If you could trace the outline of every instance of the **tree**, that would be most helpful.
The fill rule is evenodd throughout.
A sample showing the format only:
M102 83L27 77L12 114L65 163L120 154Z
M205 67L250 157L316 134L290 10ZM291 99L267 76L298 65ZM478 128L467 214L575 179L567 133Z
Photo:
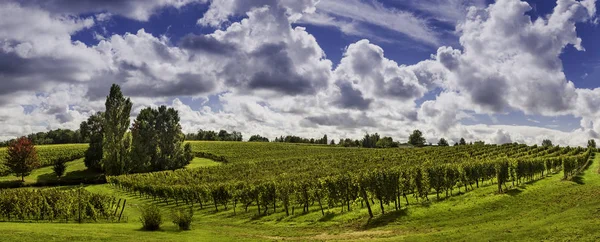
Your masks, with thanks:
M249 139L248 141L251 142L269 142L269 139L265 137L263 137L259 135L252 135Z
M62 158L58 158L54 163L52 168L56 176L60 178L61 177L63 176L66 170L66 164L67 160Z
M99 112L89 117L87 121L82 122L80 125L80 131L82 139L89 140L89 146L85 153L85 157L84 162L86 167L91 170L100 172L104 170L102 169L103 147L103 138L104 140L103 130L104 114L101 112Z
M420 147L425 145L426 140L425 139L423 136L421 131L419 130L414 130L412 134L409 136L409 140L408 143L414 146Z
M449 146L449 144L447 140L443 138L440 138L439 143L438 141L438 146Z
M369 148L375 148L377 144L377 143L380 139L380 137L378 133L377 133L370 135L367 133L366 133L362 141L362 147Z
M21 137L14 141L8 146L7 151L7 155L5 164L9 169L13 173L18 177L22 177L22 182L24 182L24 177L29 175L33 169L34 169L40 166L37 156L35 147L31 141L25 137Z
M378 148L387 148L398 147L398 144L392 140L394 139L390 137L383 137L377 141L376 146Z
M553 146L552 141L548 139L544 139L542 142L542 146L545 147L551 147Z
M145 172L167 170L173 170L184 167L194 158L189 144L183 146L184 136L180 126L178 113L175 109L162 106L157 109L147 108L142 110L134 122L132 130L132 141L133 145L131 153L132 163L125 168L131 172Z
M587 147L590 148L595 149L596 147L596 143L594 139L590 139L589 141L588 139L588 143Z
M126 137L126 133L130 125L130 113L132 106L131 100L129 98L125 99L119 86L115 84L113 84L105 103L106 110L104 114L103 131L104 136L103 143L103 168L106 174L111 175L116 175L125 173L125 164L130 155L128 150L126 148L127 142Z
M464 138L461 138L459 142L459 145L466 145L466 142Z
M333 138L330 143L330 145L335 145L335 142Z

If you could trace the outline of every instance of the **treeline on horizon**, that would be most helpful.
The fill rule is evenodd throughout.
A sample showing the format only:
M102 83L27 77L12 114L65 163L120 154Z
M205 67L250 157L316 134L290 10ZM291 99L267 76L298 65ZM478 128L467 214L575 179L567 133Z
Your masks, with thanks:
M74 131L69 129L57 129L44 132L39 132L30 134L26 136L34 145L62 144L83 143L89 143L89 139L82 136L79 129ZM0 147L4 147L8 146L12 142L17 139L11 139L6 141L0 142Z

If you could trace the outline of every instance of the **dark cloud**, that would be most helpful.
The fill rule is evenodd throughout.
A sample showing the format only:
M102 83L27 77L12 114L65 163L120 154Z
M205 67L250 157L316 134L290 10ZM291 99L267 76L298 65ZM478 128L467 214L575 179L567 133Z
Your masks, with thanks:
M191 96L206 93L211 91L215 88L215 84L212 80L208 80L205 76L191 73L181 73L171 80L164 80L160 79L154 75L147 64L136 65L126 62L120 62L119 69L115 72L107 72L97 77L89 86L87 96L92 100L102 99L106 96L106 92L113 83L121 85L125 94L129 96L140 97L163 97L186 96ZM139 78L139 74L143 75L144 82L128 83L128 79L133 78Z
M364 115L364 114L357 117L353 117L348 113L337 113L339 114L334 114L308 117L305 119L313 123L324 126L335 126L345 128L373 127L377 127L377 122L373 119Z
M368 109L373 99L364 98L362 92L352 87L351 83L346 81L336 81L336 85L340 88L340 97L334 101L335 105L342 108L353 109L364 110Z
M74 77L75 74L84 72L77 60L69 59L62 59L46 57L23 58L14 53L8 53L0 51L0 95L6 95L21 91L30 91L37 90L49 83L75 83L79 81Z
M420 98L423 94L423 88L414 84L405 82L402 78L398 77L394 77L385 84L385 88L381 91L387 95L402 100L406 100L414 98Z
M237 86L247 90L240 90L249 92L255 89L271 90L288 95L306 95L315 94L318 90L326 85L328 76L320 73L306 73L302 75L297 72L295 65L288 52L286 43L281 42L276 44L266 44L254 51L248 54L239 53L239 57L227 65L221 74L229 86Z
M223 55L233 54L233 53L237 52L237 48L234 44L223 41L218 40L212 36L206 35L199 35L189 34L181 39L180 43L180 47L186 49L212 54Z
M215 86L213 82L206 80L202 75L187 73L181 73L183 74L178 74L176 80L166 81L157 81L139 84L139 83L132 86L125 84L123 86L124 92L131 96L154 97L161 97L165 96L169 97L178 96L191 96L212 91Z

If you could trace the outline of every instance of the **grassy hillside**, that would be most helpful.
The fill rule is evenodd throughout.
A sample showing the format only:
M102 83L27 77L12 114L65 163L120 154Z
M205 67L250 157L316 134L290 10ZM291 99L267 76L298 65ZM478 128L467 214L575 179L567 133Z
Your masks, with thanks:
M491 185L440 201L431 196L431 203L413 204L397 212L378 214L370 221L366 215L366 209L356 209L350 212L341 212L338 208L330 209L324 218L315 206L311 207L310 213L286 217L282 212L260 217L255 216L256 210L252 207L245 213L239 206L235 217L232 210L216 213L212 209L196 210L193 230L179 233L166 216L162 232L144 232L140 230L138 205L152 202L152 200L115 189L108 185L96 185L87 187L90 191L113 194L129 199L123 223L107 224L4 223L0 223L0 231L5 241L48 241L48 237L56 241L240 241L290 240L307 241L333 240L352 241L370 239L385 241L480 241L517 240L536 241L545 240L596 241L600 239L600 232L596 231L600 223L598 212L600 208L600 176L597 172L600 167L600 156L596 155L591 167L571 181L563 181L561 173L514 188L505 194L497 194L495 185ZM174 207L172 200L170 204L159 203L165 215Z

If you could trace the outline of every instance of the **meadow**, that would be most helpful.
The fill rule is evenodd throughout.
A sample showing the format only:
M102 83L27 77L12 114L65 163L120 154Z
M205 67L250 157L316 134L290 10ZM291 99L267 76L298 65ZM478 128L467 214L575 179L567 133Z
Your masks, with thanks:
M501 240L552 241L561 240L594 241L600 239L596 229L599 225L600 193L599 156L587 149L530 146L513 144L447 147L371 149L275 143L223 142L191 142L194 152L225 158L227 162L217 162L204 158L196 158L182 170L108 177L109 183L81 186L91 193L128 200L121 222L88 222L80 224L72 222L47 221L1 222L0 229L4 240L9 241L260 241L285 240L310 241L354 241L358 240L405 241L496 241ZM159 207L165 221L160 231L148 232L140 230L140 206L153 203ZM170 221L170 215L175 208L193 209L194 217L191 231L180 231ZM51 177L51 171L46 167L34 171L25 181L32 181ZM68 163L68 173L86 174L80 158ZM1 180L10 180L16 177L4 176Z

